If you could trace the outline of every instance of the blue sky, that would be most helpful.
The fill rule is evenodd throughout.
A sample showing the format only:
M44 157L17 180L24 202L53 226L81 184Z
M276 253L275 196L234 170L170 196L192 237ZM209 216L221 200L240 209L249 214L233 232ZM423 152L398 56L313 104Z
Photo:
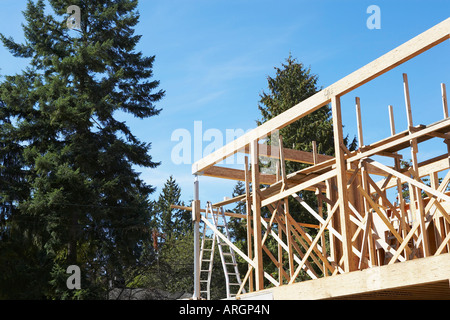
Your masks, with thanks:
M202 121L203 134L207 129L215 129L225 134L227 129L252 129L260 115L257 107L260 93L267 88L267 75L274 76L274 67L278 67L291 54L319 76L319 86L326 87L450 16L450 1L446 0L367 0L277 0L141 0L139 7L141 19L136 32L143 35L138 49L146 55L156 55L154 78L161 81L160 87L166 91L166 96L157 106L163 109L159 116L144 120L136 120L127 115L119 115L142 141L152 142L151 154L154 160L163 162L157 169L138 169L146 182L157 187L156 197L167 178L172 174L181 186L184 200L192 199L193 178L190 164L173 164L170 151L179 143L170 139L176 129L187 129L194 136L194 121ZM414 124L429 124L443 118L440 94L440 83L445 82L450 88L450 40L393 70L370 83L344 96L342 100L345 132L356 136L354 98L358 95L361 99L365 143L369 144L390 135L387 105L393 104L397 131L407 129L402 84L402 72L408 73L412 103ZM25 9L26 1L0 0L0 32L17 40L23 39L21 25L23 18L21 11ZM200 196L202 200L219 201L230 194L235 183L200 176ZM0 74L14 74L24 68L27 63L13 57L1 46L0 51ZM381 13L381 29L367 29L366 22L370 15L366 10L371 4L379 6ZM419 147L419 160L447 152L441 142ZM210 142L204 140L203 148Z

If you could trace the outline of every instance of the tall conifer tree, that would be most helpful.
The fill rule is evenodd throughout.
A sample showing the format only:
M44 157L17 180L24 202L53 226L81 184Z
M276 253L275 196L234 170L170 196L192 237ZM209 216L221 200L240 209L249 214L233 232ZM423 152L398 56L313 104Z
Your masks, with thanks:
M14 120L13 141L24 148L21 152L28 191L27 196L16 203L16 208L35 223L30 230L36 239L35 244L41 248L49 262L42 271L50 273L50 281L39 284L47 298L102 297L110 280L120 281L126 269L139 259L142 242L149 237L148 226L149 220L148 197L155 189L141 180L133 166L154 168L158 165L149 154L150 143L141 142L124 122L117 119L117 111L123 111L142 119L157 115L160 111L155 105L164 95L164 91L159 89L159 82L151 79L155 56L146 57L135 49L141 37L133 33L138 21L137 0L49 0L51 14L47 9L43 0L29 0L24 14L26 22L23 26L25 41L19 44L4 34L0 35L3 44L15 56L29 59L30 66L20 74L7 77L0 87L0 97L9 116ZM82 290L68 292L65 281L68 276L65 272L69 264L81 266ZM68 29L67 20L70 15L67 10L73 4L80 9L79 27L74 30Z
M275 77L267 76L268 87L268 91L261 93L258 107L261 113L261 119L257 121L259 125L282 113L297 104L315 94L321 89L318 85L318 76L312 73L310 68L307 68L290 55L280 67L275 67ZM312 141L316 141L319 153L334 156L333 126L331 110L329 104L319 109L283 128L278 132L282 136L284 149L285 148L307 151L312 152ZM291 198L289 199L290 213L298 220L303 222L316 223L318 222L301 206ZM317 202L312 191L302 191L299 195L313 207L317 207ZM295 172L309 165L287 161L286 168L287 173ZM356 146L356 138L350 141L348 136L343 140L350 150L355 150ZM277 141L272 142L277 146Z
M167 238L173 236L176 238L179 236L184 235L190 232L192 228L191 223L191 213L185 210L177 209L173 209L170 205L175 205L184 206L184 203L181 199L181 189L174 178L171 176L167 180L155 204L155 212L156 224L163 235Z

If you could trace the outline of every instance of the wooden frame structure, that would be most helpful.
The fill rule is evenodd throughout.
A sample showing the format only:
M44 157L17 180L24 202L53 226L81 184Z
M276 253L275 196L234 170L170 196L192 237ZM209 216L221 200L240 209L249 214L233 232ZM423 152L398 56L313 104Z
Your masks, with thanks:
M246 201L247 215L228 214L247 220L247 253L243 252L230 242L230 246L248 263L248 270L241 287L248 286L247 295L268 292L290 292L289 298L306 298L314 296L293 294L292 290L300 285L297 280L302 270L311 278L336 284L338 277L362 277L371 273L373 268L384 268L379 273L402 270L403 262L412 270L419 259L421 266L428 261L439 261L441 268L432 268L435 281L443 281L447 288L450 275L450 193L446 192L450 181L450 171L439 181L438 174L450 169L450 122L445 84L441 84L444 118L434 124L413 126L407 74L403 74L404 91L408 129L399 133L395 129L392 106L388 106L391 128L391 136L369 145L363 145L360 99L355 99L359 149L350 153L343 142L341 97L379 76L450 38L450 17L442 22L284 112L193 164L192 170L198 187L197 175L245 181L246 191L244 195L214 204L216 208L238 201ZM263 145L260 141L301 118L331 103L335 157L318 154L314 143L312 152L284 148L280 136L278 147ZM441 139L448 145L442 155L419 163L417 159L418 144L430 139ZM287 200L292 196L318 221L316 226L306 225L292 218ZM248 154L243 170L222 167L216 164L238 152ZM258 158L263 156L279 159L277 174L260 173ZM198 225L203 219L197 189L192 206L194 226L198 229ZM318 204L313 208L297 195L302 189L315 191ZM285 160L309 164L307 168L291 173L285 173ZM399 150L410 148L412 162L410 167L401 167ZM267 255L278 270L276 277L264 272L263 254ZM268 237L272 237L278 242L278 252L271 252L264 244ZM374 160L373 156L383 156L392 160L392 165L386 165ZM387 189L396 188L397 202L388 200ZM403 185L409 185L409 204L402 198ZM265 206L271 214L269 218L263 219L260 212ZM396 288L402 286L402 276L398 274ZM329 239L329 249L325 248L325 234ZM316 228L311 236L305 227ZM412 286L410 279L403 281L404 286ZM310 288L314 288L316 281L307 281ZM196 288L198 288L198 275L194 274ZM363 273L353 273L353 271L368 269ZM195 274L199 267L196 255ZM430 182L429 186L422 180L426 177ZM319 299L326 296L314 293ZM366 293L371 290L366 288L360 291ZM450 289L445 292L450 299Z

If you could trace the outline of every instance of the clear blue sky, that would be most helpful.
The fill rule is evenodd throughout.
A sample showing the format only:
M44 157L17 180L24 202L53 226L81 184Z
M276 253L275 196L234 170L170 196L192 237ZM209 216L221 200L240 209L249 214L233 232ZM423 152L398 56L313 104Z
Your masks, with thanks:
M151 154L154 160L163 162L157 169L142 170L142 179L158 188L154 195L157 196L167 178L172 174L181 186L184 200L192 199L192 185L191 164L174 165L170 154L177 142L171 141L171 135L177 129L186 129L194 135L194 121L202 121L203 131L215 128L225 135L226 129L252 129L260 115L257 106L260 93L267 88L266 78L291 54L319 76L319 86L326 87L450 16L450 0L444 0L315 0L226 0L141 0L138 8L142 18L136 32L143 35L138 49L146 55L156 55L154 78L161 81L160 87L166 91L166 96L157 106L163 109L159 116L144 120L137 120L125 115L120 115L131 127L133 131L141 140L152 143ZM450 40L372 82L343 97L343 119L346 133L356 136L354 99L357 94L361 99L365 144L372 143L389 135L389 127L387 105L393 104L398 132L407 129L402 84L402 72L408 73L410 85L414 124L428 124L441 119L440 83L445 82L450 88ZM23 18L21 11L25 9L26 1L0 0L0 32L19 40L23 39L21 25ZM200 177L200 196L202 200L218 201L231 194L234 182ZM19 72L27 63L13 57L2 47L0 51L0 73L4 75ZM378 5L381 11L381 29L368 30L366 22L370 15L366 10L371 4ZM423 158L446 152L443 143L419 149ZM210 143L205 141L203 147Z

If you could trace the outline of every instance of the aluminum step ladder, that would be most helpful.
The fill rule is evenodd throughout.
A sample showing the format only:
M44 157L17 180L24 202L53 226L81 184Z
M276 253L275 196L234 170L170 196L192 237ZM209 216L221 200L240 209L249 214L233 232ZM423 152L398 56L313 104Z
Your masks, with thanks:
M211 229L203 222L203 229L201 233L202 237L200 253L200 263L199 261L200 269L200 298L210 300L210 288L212 272L214 259L214 255L216 243L216 237ZM208 205L207 207L205 215L205 219L210 219L209 214L210 214L212 218L212 213L208 209Z
M217 235L204 223L202 235L202 241L200 255L200 286L201 284L200 293L201 296L206 294L206 299L210 300L210 287L214 256L214 252L215 244L217 243L225 277L226 285L226 293L228 299L234 297L242 284L234 250L222 239ZM230 236L227 224L225 213L222 207L218 207L215 211L210 202L207 202L205 217L207 219L211 219L213 224L218 231L225 235L228 240L230 240ZM241 293L245 293L245 289L243 289ZM211 230L210 234L206 231Z

